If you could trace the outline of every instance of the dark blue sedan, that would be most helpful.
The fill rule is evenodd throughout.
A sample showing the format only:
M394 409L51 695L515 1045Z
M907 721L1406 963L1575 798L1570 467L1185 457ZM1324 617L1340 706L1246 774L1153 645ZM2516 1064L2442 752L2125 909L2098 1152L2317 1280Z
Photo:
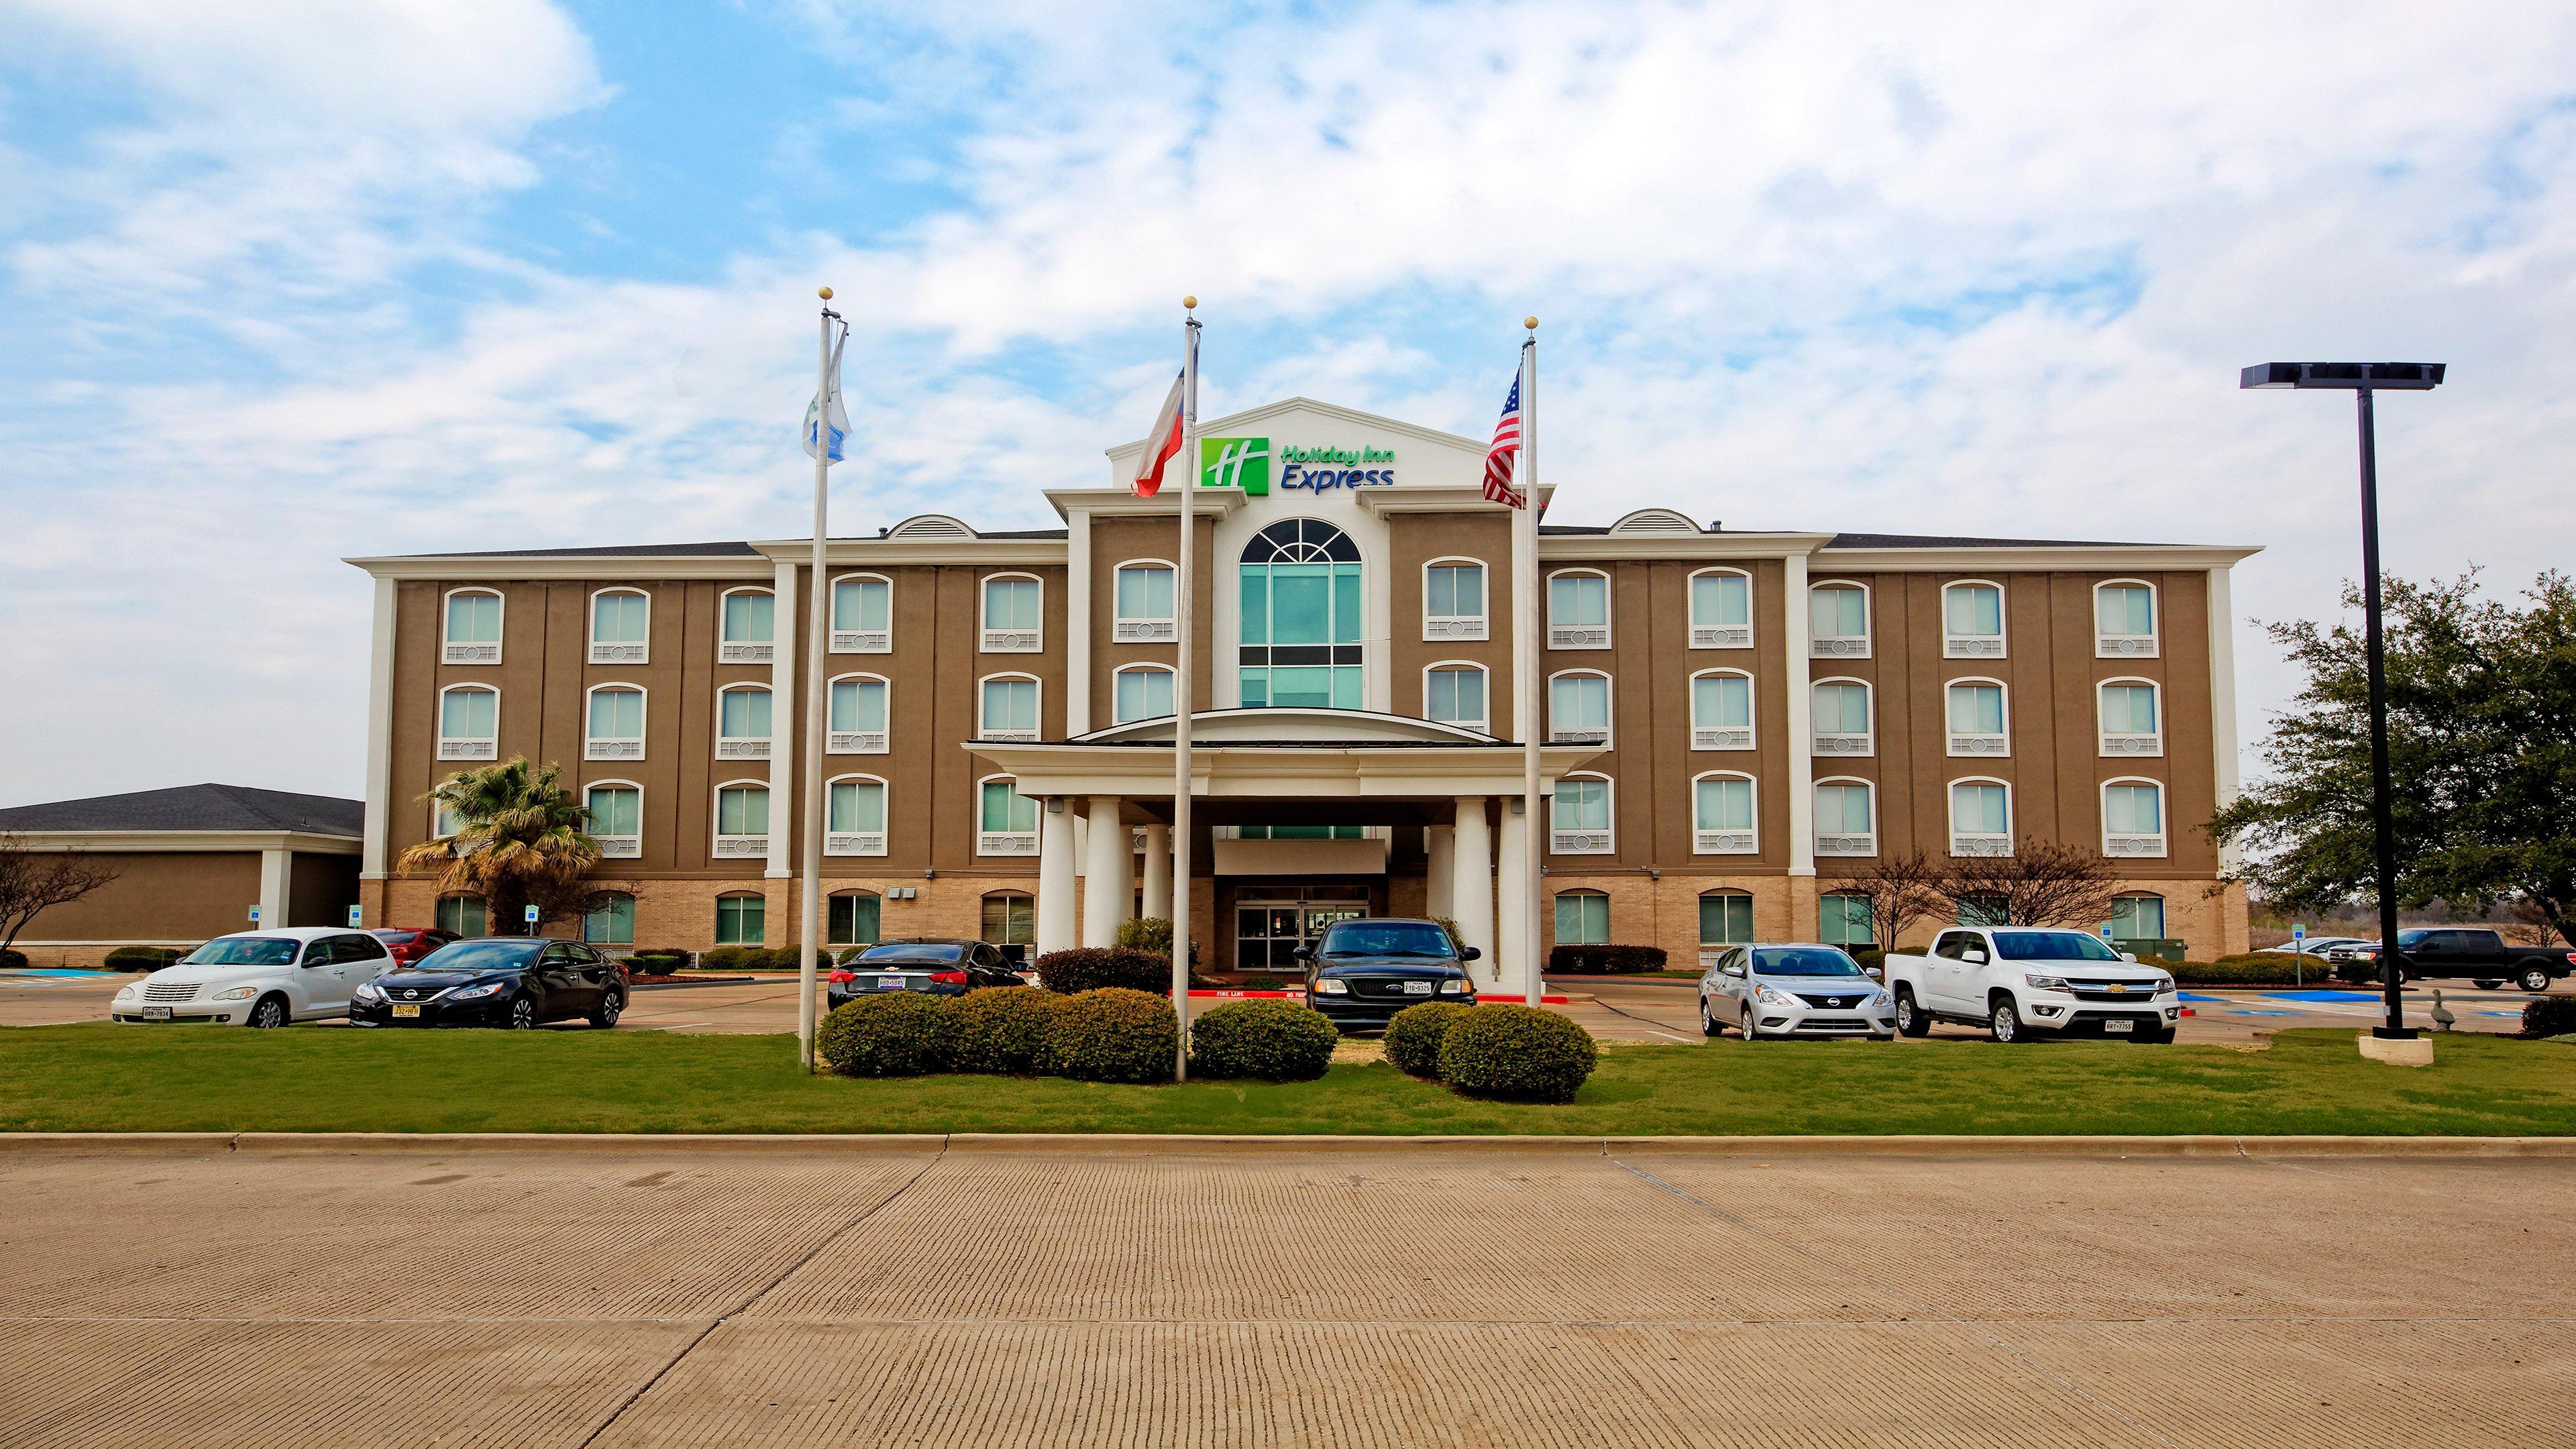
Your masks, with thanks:
M1476 947L1460 948L1441 924L1423 919L1375 918L1334 921L1311 947L1299 946L1295 955L1307 963L1307 1001L1345 1031L1383 1029L1396 1012L1430 1000L1475 1005L1475 986L1463 963L1479 958Z

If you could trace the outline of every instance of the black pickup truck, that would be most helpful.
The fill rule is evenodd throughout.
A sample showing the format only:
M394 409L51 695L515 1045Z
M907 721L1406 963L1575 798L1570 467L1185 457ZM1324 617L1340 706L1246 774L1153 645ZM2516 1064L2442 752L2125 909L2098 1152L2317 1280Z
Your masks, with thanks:
M2398 941L2406 979L2467 978L2480 988L2493 989L2510 980L2532 994L2546 992L2552 981L2576 971L2576 952L2563 947L2524 947L2507 943L2496 930L2471 928L2424 928L2400 931ZM2340 974L2355 980L2378 980L2379 942L2373 941L2332 948L2326 958Z

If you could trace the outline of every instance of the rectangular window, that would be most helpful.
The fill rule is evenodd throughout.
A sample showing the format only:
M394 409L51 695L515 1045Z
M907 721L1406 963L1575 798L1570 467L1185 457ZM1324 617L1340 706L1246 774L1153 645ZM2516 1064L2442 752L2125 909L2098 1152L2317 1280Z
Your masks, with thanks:
M1867 617L1867 595L1860 587L1846 586L1820 586L1809 591L1811 655L1817 657L1866 657L1870 654Z
M441 695L438 758L442 760L487 760L497 758L497 691L479 688L450 689Z
M760 837L764 842L770 830L769 790L764 786L732 786L719 791L718 837Z
M1712 891L1699 896L1699 939L1702 946L1729 946L1749 944L1753 941L1753 902L1750 894L1734 891Z
M1750 606L1750 580L1746 575L1731 573L1703 573L1690 578L1689 607L1690 647L1695 648L1749 648L1753 644Z
M736 688L719 694L719 719L718 758L768 758L771 752L772 696L767 688Z
M1119 568L1115 580L1115 619L1114 638L1120 641L1158 641L1176 638L1174 572L1169 567L1140 565Z
M827 750L832 753L885 753L889 747L887 712L888 685L879 679L841 679L830 683L827 707Z
M1551 851L1561 854L1604 854L1613 852L1610 810L1610 781L1591 777L1560 778L1551 799Z
M2099 687L2101 717L2101 754L2105 756L2153 756L2162 754L2157 693L2155 685L2113 683Z
M643 759L643 725L644 695L639 689L603 688L590 692L585 758L592 759Z
M479 938L488 934L487 908L483 900L474 897L450 896L438 900L434 914L435 924L440 929L454 932L462 937Z
M1477 668L1450 667L1431 669L1426 676L1425 716L1432 720L1483 729L1487 726L1486 671Z
M1587 891L1564 891L1555 895L1555 943L1565 945L1600 945L1609 943L1609 924L1608 899L1605 894Z
M881 898L873 893L842 893L830 897L827 941L833 946L859 946L876 944L881 938Z
M1701 674L1692 680L1691 707L1692 748L1703 750L1749 750L1754 748L1752 705L1752 682L1749 676L1733 674Z
M461 592L447 595L441 662L452 665L500 663L501 656L500 620L502 599L496 594L484 592Z
M837 653L881 653L891 651L890 612L890 585L884 579L846 578L833 581L831 596L829 651Z
M1986 782L1957 782L1951 788L1952 855L2010 855L2010 822L2008 788L2002 784Z
M1481 564L1441 564L1425 570L1425 641L1452 639L1484 639L1489 635L1485 609L1484 569Z
M978 849L980 854L1033 855L1037 853L1039 803L1016 793L1015 782L1004 778L984 781L980 787Z
M598 909L587 914L584 919L582 941L594 945L631 946L634 941L634 900L626 896L612 896Z
M1813 754L1855 756L1872 754L1873 748L1869 686L1852 682L1825 682L1813 687Z
M2105 787L2105 854L2113 856L2163 856L2165 844L2161 786L2151 783L2116 783Z
M879 781L842 780L829 783L825 855L878 856L885 854L885 785Z
M1823 896L1820 901L1820 933L1824 943L1846 947L1876 945L1869 902L1866 896L1836 893Z
M1727 777L1704 777L1694 782L1695 854L1750 854L1756 851L1754 784L1750 779Z
M2142 941L2166 939L2164 900L2150 893L2119 896L2114 902L2111 920L2112 935L2115 941Z
M1034 921L1034 901L1029 895L997 894L983 897L980 939L996 945L1033 945Z
M1854 782L1827 782L1816 785L1816 826L1819 854L1844 855L1866 855L1875 853L1872 789L1866 784Z
M1989 928L2010 924L2008 903L1999 896L1975 896L1961 901L1957 909L1958 921L1963 926ZM1966 938L1962 944L1963 949L1970 947L1982 949L1984 943L1973 938Z
M1120 723L1171 716L1175 713L1173 702L1173 674L1169 670L1132 668L1118 672L1114 677L1115 720Z
M1984 584L1953 585L1945 590L1945 655L1952 657L2000 657L2004 652L2001 590Z
M2153 589L2143 584L2114 584L2096 589L2097 657L2153 657L2158 653Z
M2004 693L2000 685L1965 681L1947 686L1948 753L1955 756L2003 756L2010 753L2005 724Z
M640 855L640 790L625 786L594 786L587 791L585 802L590 819L590 833L600 844L603 858L632 858Z
M733 643L769 643L774 641L774 597L765 592L727 594L723 602L723 641Z
M716 925L715 938L718 945L761 945L765 939L765 898L758 895L733 895L718 898L716 905Z
M1043 644L1040 582L1034 579L994 577L984 580L983 595L982 651L987 652L1041 652Z
M1566 674L1550 681L1549 741L1556 743L1607 743L1610 737L1610 695L1608 678L1595 674Z
M643 663L648 661L647 635L649 620L649 598L641 593L609 590L593 596L589 661L594 664Z
M1550 576L1547 591L1549 649L1606 649L1610 647L1608 578L1597 573L1563 573Z
M1033 740L1039 738L1038 680L1004 678L984 680L981 687L981 714L977 737L992 740Z

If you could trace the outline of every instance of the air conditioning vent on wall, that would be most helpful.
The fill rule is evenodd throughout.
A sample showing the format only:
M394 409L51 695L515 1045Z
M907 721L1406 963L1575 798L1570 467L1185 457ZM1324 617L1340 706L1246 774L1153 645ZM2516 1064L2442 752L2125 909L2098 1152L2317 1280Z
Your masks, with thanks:
M1549 626L1548 648L1563 650L1597 650L1610 648L1609 631L1606 626Z
M1877 853L1875 836L1871 834L1837 834L1833 835L1819 835L1816 839L1816 853L1820 856L1871 856Z
M1755 834L1749 831L1696 831L1694 849L1698 854L1751 854L1756 852Z
M836 731L828 734L827 751L836 754L862 754L885 753L888 749L888 734L883 731Z
M1748 727L1736 728L1695 728L1692 733L1692 748L1698 750L1740 751L1754 749L1753 731Z
M890 630L833 630L830 636L829 651L835 653L890 653Z
M1752 631L1750 626L1693 626L1690 632L1690 648L1752 648Z
M981 633L981 653L1038 652L1042 651L1042 634L1035 630L987 630Z
M881 856L885 854L885 835L881 832L836 832L826 835L825 854L833 856Z
M774 644L767 642L724 642L719 645L719 662L731 664L759 664L772 662L774 657Z
M1116 642L1166 642L1176 639L1176 624L1170 620L1122 620L1114 622L1113 637Z
M640 664L648 662L648 646L642 642L632 643L593 643L589 646L588 661L594 665L615 664Z
M1949 739L1949 754L1956 756L2006 756L2009 752L2008 738L2003 735L1951 735Z

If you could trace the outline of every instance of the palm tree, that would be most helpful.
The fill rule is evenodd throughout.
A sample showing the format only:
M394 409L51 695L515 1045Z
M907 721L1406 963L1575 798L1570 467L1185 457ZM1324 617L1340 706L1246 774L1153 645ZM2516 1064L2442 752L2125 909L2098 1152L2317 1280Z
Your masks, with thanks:
M523 908L536 903L542 924L583 914L596 905L582 878L601 860L601 847L588 831L591 820L587 808L559 784L559 766L532 767L523 756L508 761L454 773L423 798L439 806L454 832L404 849L397 864L406 871L437 871L441 891L479 895L485 902L489 929L496 935L529 934Z

